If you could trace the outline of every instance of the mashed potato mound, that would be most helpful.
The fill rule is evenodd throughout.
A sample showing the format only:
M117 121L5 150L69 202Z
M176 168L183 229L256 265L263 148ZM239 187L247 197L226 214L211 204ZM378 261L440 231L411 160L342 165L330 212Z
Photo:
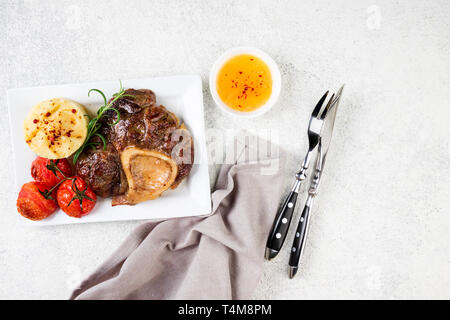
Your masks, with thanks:
M87 114L83 106L76 102L62 98L55 98L41 102L33 107L30 111L24 122L24 127L25 141L34 153L42 157L50 159L59 159L68 157L77 151L77 150L83 143L87 135L87 131L88 119L85 115Z

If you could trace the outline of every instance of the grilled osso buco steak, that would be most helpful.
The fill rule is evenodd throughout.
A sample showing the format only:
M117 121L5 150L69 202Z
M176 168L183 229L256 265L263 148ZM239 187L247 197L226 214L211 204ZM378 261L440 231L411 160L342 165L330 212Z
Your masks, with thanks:
M190 133L175 115L167 110L164 106L156 105L156 96L151 90L143 89L138 90L128 89L125 96L116 101L112 106L120 112L120 119L116 125L117 113L110 109L102 118L102 133L106 138L108 143L106 149L101 144L94 150L88 148L84 150L76 164L76 173L85 179L97 195L104 197L112 197L112 205L133 204L159 197L167 188L176 188L186 176L190 174L194 158L193 142Z

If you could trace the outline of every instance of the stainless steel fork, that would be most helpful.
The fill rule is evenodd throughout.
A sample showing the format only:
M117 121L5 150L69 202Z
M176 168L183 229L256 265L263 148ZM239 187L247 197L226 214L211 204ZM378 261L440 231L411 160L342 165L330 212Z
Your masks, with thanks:
M300 169L296 176L295 182L289 194L277 215L267 241L265 253L265 258L269 260L275 257L281 249L284 243L292 218L301 184L306 178L306 172L309 166L312 154L318 146L325 116L334 97L334 93L328 100L329 91L327 91L318 102L311 115L308 128L308 133L309 147Z

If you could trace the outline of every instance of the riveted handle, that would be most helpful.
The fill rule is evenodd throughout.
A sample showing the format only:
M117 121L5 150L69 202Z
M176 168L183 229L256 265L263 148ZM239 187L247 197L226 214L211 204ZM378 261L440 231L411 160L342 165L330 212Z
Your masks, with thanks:
M289 265L289 275L292 279L297 272L298 267L301 256L306 242L306 238L308 230L309 221L310 213L310 205L307 201L307 203L303 209L297 229L295 234L290 256Z
M266 259L270 259L275 257L281 249L282 247L289 229L296 203L298 194L299 193L295 191L291 191L281 207L277 215L268 238L266 248Z

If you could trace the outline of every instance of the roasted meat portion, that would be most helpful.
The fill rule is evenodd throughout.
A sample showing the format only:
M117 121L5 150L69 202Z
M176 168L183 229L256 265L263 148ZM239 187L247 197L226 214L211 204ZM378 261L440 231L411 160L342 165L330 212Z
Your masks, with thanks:
M81 176L90 186L96 194L102 197L109 197L119 195L125 193L128 188L127 180L120 161L120 156L112 144L108 143L105 151L102 145L97 146L95 150L88 148L80 155L75 168L77 175Z
M113 197L113 205L124 204L133 204L158 197L161 193L169 188L176 188L191 171L194 157L193 142L190 133L175 115L167 110L164 106L156 105L156 97L151 90L143 89L139 90L128 89L124 97L116 101L112 106L120 112L120 120L116 123L118 115L112 110L107 112L102 119L102 133L108 141L108 147L104 151L100 146L95 150L85 150L77 162L76 169L77 174L85 178L95 192L102 197Z

